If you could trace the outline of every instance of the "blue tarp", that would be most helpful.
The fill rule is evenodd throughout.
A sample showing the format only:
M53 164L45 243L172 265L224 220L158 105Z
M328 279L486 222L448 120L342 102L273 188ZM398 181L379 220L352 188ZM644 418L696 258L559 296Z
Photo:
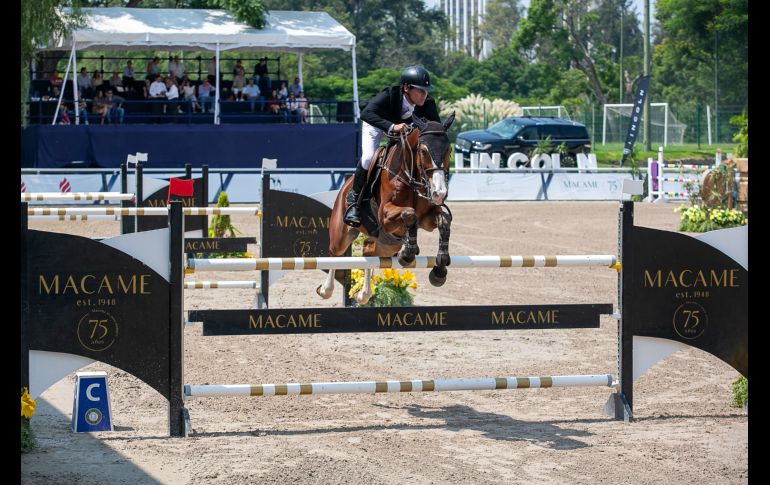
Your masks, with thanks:
M260 168L262 158L277 159L279 168L324 168L355 167L360 144L359 128L357 124L315 124L185 125L127 125L33 125L22 129L23 167L38 168L58 168L69 166L74 162L84 162L79 167L117 167L126 161L126 156L138 152L149 153L146 167L180 168L189 163L196 167L206 163L212 168Z

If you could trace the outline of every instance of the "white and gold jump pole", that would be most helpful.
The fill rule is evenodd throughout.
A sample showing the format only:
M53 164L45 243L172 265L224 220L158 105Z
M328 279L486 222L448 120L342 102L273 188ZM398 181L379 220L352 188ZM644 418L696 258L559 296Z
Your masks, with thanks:
M28 208L28 216L63 216L74 215L79 216L84 215L88 216L101 215L130 216L168 216L168 207L115 208L98 207L66 208L52 207L50 208ZM186 207L182 209L184 216L229 215L251 215L261 217L262 213L259 208L253 207Z
M436 256L416 256L414 262L406 266L401 266L396 257L320 257L276 258L234 258L212 259L188 259L188 271L239 271L262 270L306 270L410 268L433 268L436 264ZM494 268L517 267L597 266L612 267L616 262L616 255L562 255L546 256L542 255L528 256L456 256L452 255L450 268Z
M55 192L38 192L34 193L21 193L21 201L76 201L115 201L132 200L135 194L115 192L67 192L63 193Z
M358 394L422 392L469 391L564 387L612 387L614 377L610 374L599 375L582 375L522 377L476 378L440 379L426 380L401 380L342 382L300 383L249 385L245 384L225 385L184 385L185 397L248 396L309 395L324 394Z

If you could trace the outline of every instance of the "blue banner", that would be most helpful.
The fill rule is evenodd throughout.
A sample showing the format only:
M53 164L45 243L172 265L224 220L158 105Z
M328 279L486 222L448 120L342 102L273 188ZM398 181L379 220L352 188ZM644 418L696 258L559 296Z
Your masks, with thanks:
M622 167L627 157L631 153L642 118L644 101L647 94L649 86L649 76L642 77L637 85L635 102L632 109L627 136L620 165Z

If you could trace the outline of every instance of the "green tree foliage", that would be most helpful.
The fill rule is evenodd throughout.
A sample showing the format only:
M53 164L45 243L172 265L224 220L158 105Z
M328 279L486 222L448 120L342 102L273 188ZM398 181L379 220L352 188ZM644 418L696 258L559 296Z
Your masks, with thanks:
M357 71L364 77L372 70L379 68L401 69L407 65L421 63L430 70L434 69L443 56L444 43L443 36L447 28L446 17L437 9L426 10L422 0L324 0L320 1L304 0L265 0L265 4L269 10L296 10L325 11L342 24L356 36ZM318 76L336 75L350 76L350 54L340 53L312 54L321 58L320 71L312 74Z
M675 108L695 104L714 104L715 92L715 62L718 55L718 101L719 105L746 106L748 97L748 0L659 0L656 4L656 17L659 23L653 54L653 67L654 82L651 87L654 96L667 100Z
M555 69L560 75L573 69L583 73L588 91L594 101L603 104L617 98L617 94L612 96L614 87L618 85L619 77L617 62L619 57L620 19L622 14L624 21L623 31L624 45L624 70L631 72L631 80L637 76L641 66L635 66L625 58L625 44L629 45L631 55L638 49L640 34L637 22L629 11L629 0L620 0L605 2L595 2L588 0L532 0L527 18L523 20L512 41L512 46L531 61L548 65Z
M509 44L518 26L523 14L523 9L518 0L490 0L487 5L486 15L481 26L482 35L490 41L496 47L504 47Z
M35 50L43 47L47 47L52 39L63 37L71 28L83 20L79 12L80 2L76 0L72 1L66 0L26 0L21 3L21 91L20 95L21 107L21 120L25 119L27 93L29 89L29 66L34 56ZM58 14L64 6L73 8L72 13L66 16Z

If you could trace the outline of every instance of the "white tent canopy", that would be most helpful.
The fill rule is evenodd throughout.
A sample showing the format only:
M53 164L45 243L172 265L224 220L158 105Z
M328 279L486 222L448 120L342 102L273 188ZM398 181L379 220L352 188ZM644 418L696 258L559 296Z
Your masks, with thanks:
M216 52L217 61L222 50L291 52L299 55L299 73L302 78L302 54L316 50L340 49L352 52L354 110L358 117L358 97L355 52L355 36L326 12L286 11L268 11L265 17L265 27L260 30L239 22L228 11L207 9L153 9L131 8L83 8L87 25L73 31L68 38L55 40L47 50L71 49L70 62L75 75L75 51L92 49L147 50L208 50ZM215 118L218 123L218 101Z
M325 12L285 11L269 11L266 15L265 28L260 30L238 22L229 11L202 9L87 8L83 8L86 18L86 25L74 31L69 38L60 40L50 48L61 50L74 46L77 50L110 48L119 49L148 50L162 48L182 50L216 50L217 44L220 50L244 50L277 51L300 53L322 49L340 49L349 51L355 48L355 36Z

